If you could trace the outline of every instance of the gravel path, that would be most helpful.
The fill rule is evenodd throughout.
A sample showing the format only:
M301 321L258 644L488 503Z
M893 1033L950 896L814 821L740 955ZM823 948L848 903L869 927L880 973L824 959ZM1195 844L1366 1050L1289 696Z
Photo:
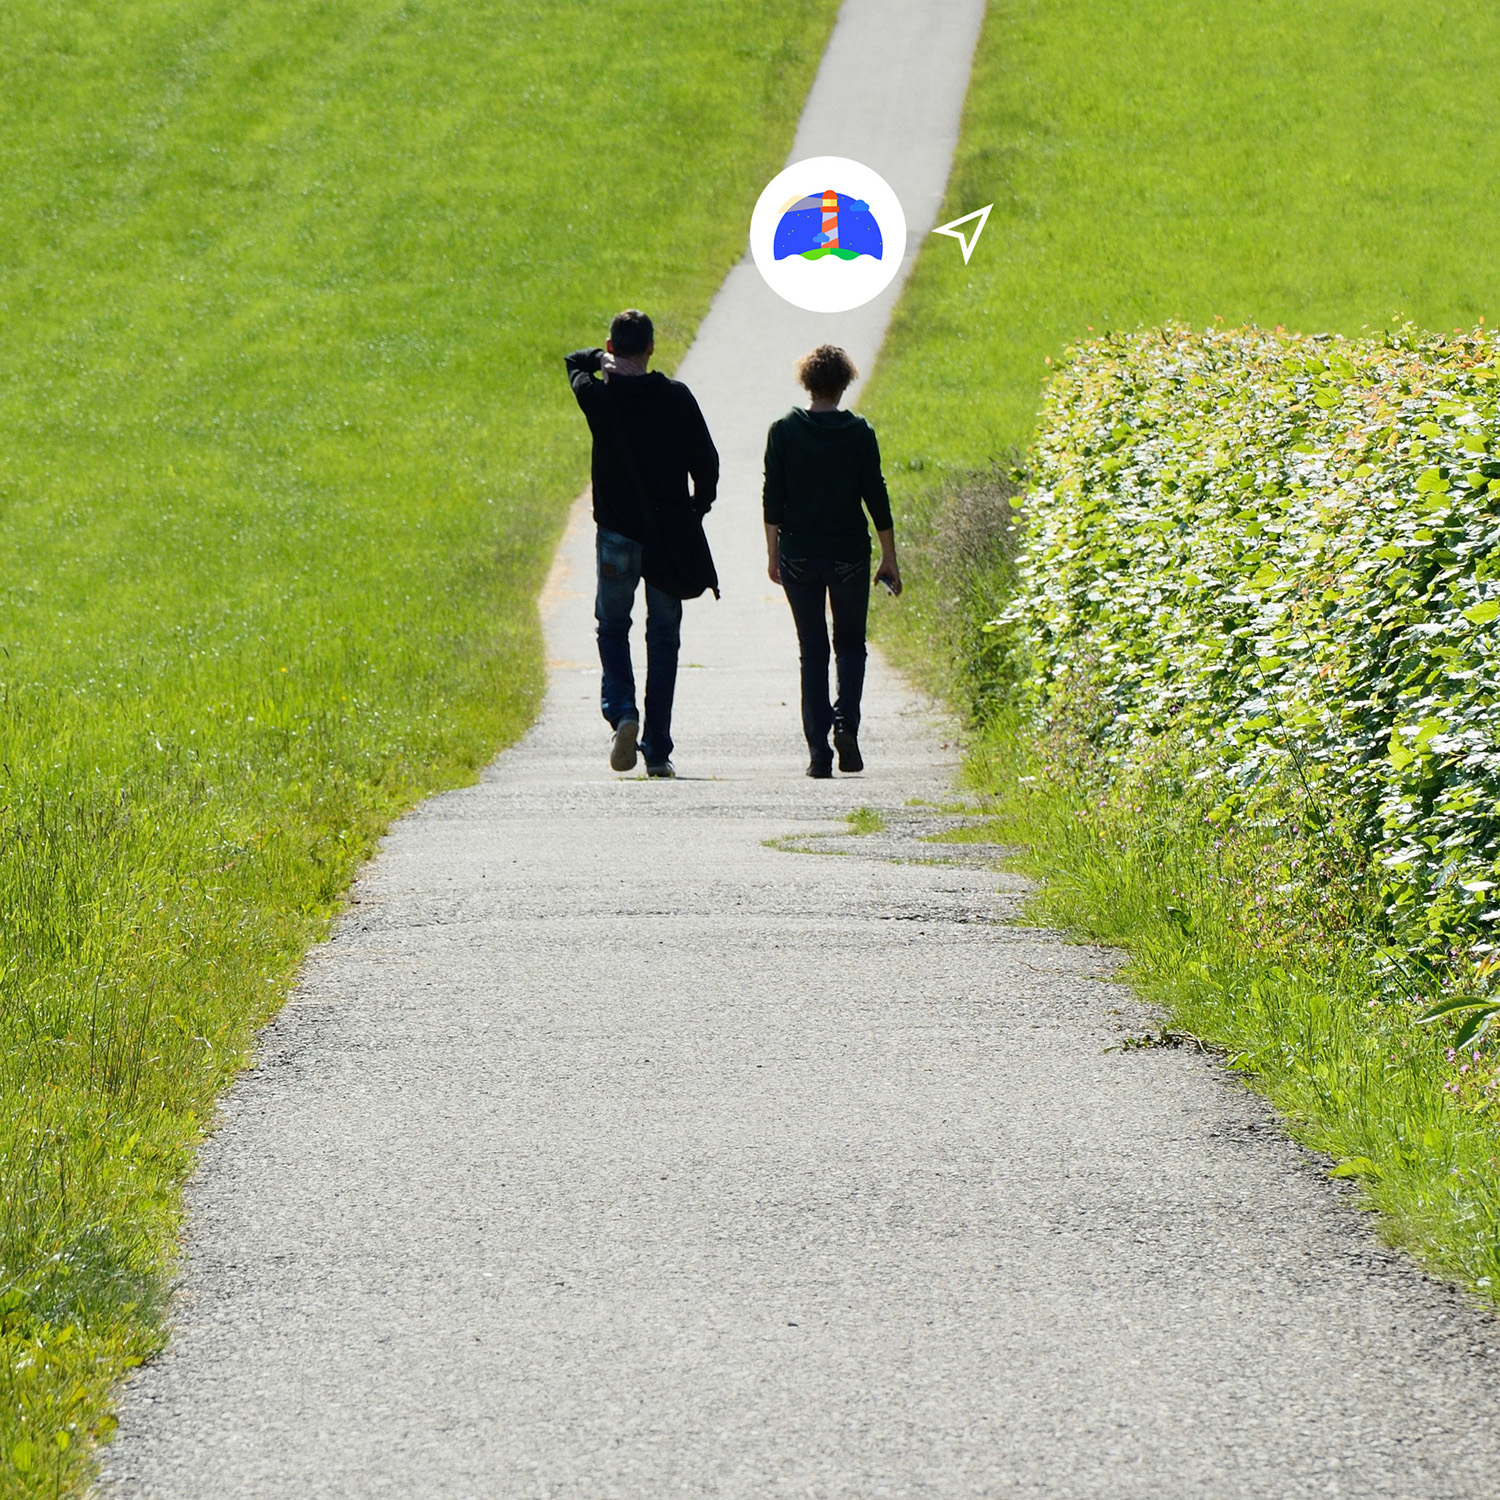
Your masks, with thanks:
M473 788L432 800L396 827L225 1109L192 1193L194 1227L171 1351L132 1383L104 1487L114 1497L630 1497L1294 1497L1481 1497L1500 1493L1500 1384L1493 1324L1389 1251L1253 1100L1190 1051L1108 1050L1143 1020L1100 952L1015 923L1020 883L992 872L978 851L923 841L955 820L910 799L943 800L954 768L941 719L877 661L871 679L864 778L808 783L796 720L794 641L784 604L761 576L757 484L764 424L791 402L790 357L830 334L869 364L895 293L859 313L825 320L785 309L744 265L731 274L682 372L699 392L728 464L715 535L727 597L688 607L675 784L609 776L591 636L590 526L577 511L545 598L552 684L541 722ZM904 199L917 241L937 212L981 4L848 0L793 154L853 154L882 170ZM859 805L883 812L886 832L854 837L843 818Z

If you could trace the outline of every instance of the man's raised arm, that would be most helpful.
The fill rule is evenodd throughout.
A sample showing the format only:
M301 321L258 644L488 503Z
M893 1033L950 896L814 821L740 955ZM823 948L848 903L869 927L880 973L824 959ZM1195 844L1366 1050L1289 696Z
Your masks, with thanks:
M586 403L592 399L601 384L593 377L601 370L604 351L601 347L575 351L565 357L565 365L572 389L581 407L586 407Z

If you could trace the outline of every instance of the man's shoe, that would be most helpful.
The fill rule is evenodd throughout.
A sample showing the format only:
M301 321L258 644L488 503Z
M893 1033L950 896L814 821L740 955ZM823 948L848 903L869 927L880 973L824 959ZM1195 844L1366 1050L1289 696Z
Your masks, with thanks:
M838 756L838 767L841 772L850 773L860 772L865 768L859 747L856 733L845 729L836 728L833 732L833 744Z
M640 730L639 721L627 719L620 722L615 730L610 757L610 768L617 772L624 772L633 769L637 760L637 742Z
M831 757L827 759L815 758L810 761L805 774L810 778L817 779L833 779L833 765Z
M676 779L676 773L672 762L668 760L661 763L647 766L647 774L650 779Z

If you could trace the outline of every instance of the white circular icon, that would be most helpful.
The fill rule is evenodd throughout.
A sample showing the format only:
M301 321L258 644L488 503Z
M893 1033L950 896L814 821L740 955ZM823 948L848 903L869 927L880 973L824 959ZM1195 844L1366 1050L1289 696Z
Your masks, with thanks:
M906 248L906 220L897 196L880 175L856 160L830 156L804 159L780 172L762 192L751 217L750 236L751 253L763 278L778 295L798 307L813 312L843 312L862 306L883 291L897 274Z

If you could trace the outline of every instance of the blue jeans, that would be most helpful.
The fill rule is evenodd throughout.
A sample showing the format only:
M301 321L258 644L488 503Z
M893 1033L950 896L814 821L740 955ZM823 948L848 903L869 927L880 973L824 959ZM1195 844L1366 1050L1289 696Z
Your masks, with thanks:
M598 582L596 601L597 638L602 671L601 708L612 729L627 720L640 721L629 641L633 605L642 574L642 544L601 526L596 541ZM649 767L668 761L673 748L670 729L679 654L682 601L646 583L646 709L640 748Z

